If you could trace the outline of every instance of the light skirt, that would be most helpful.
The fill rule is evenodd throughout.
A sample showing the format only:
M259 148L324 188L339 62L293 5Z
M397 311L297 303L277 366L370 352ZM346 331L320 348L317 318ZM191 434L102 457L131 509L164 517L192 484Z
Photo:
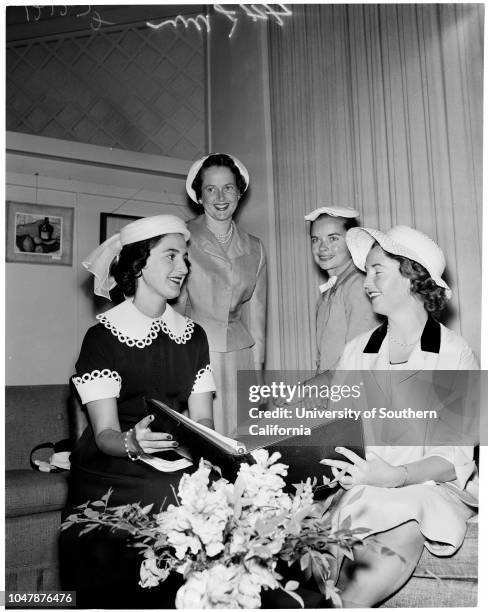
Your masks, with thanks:
M434 554L440 556L451 556L462 544L466 531L466 521L475 514L474 510L465 504L454 494L440 485L417 484L398 488L386 488L363 485L356 486L344 493L337 507L334 518L339 523L349 516L351 517L351 528L366 527L374 534L388 530L414 519L418 523L420 531L425 538L425 547Z
M210 351L210 359L217 390L214 397L213 408L213 415L215 430L224 435L232 437L237 428L237 371L240 370L250 371L255 369L253 354L251 347L223 353L221 352Z

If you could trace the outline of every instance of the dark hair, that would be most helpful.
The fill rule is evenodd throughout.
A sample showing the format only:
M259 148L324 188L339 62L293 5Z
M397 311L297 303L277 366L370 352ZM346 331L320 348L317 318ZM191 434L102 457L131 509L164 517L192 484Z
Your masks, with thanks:
M358 226L358 222L357 218L350 218L334 216L330 215L326 213L321 213L315 220L311 222L310 227L310 234L311 234L313 223L314 223L323 217L327 217L331 219L340 219L343 223L343 227L346 232L350 229Z
M113 277L125 296L130 297L135 295L137 284L137 280L141 275L141 271L145 266L152 248L157 245L164 235L159 235L154 237L126 245L122 249L117 260L111 263L110 273Z
M448 301L445 288L439 287L434 281L424 266L417 262L405 257L391 254L385 251L386 256L399 262L399 268L401 275L410 280L410 289L413 294L418 296L423 302L425 310L436 318L445 307Z
M212 154L205 160L196 175L191 186L195 192L198 200L202 197L203 171L208 168L214 166L226 167L230 169L234 175L237 188L240 194L242 195L246 189L247 184L239 169L232 158L226 154Z

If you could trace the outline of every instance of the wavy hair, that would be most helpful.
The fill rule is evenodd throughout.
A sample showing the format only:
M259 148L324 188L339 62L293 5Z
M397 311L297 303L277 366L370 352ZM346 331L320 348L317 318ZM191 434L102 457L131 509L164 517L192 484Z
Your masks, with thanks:
M246 182L239 169L231 157L226 154L213 154L206 159L197 173L191 185L199 201L202 196L203 171L208 168L213 166L222 167L226 167L230 169L234 175L237 189L241 195L243 194L246 189Z
M428 313L437 318L448 302L445 289L437 285L431 277L428 271L420 263L405 257L385 252L387 256L399 262L399 268L401 275L410 280L410 289L412 294L417 296L422 300L425 309Z
M112 263L110 269L110 273L114 278L119 288L126 297L131 297L135 295L137 284L137 279L141 277L142 271L146 264L148 258L153 247L157 245L164 235L159 235L154 237L126 245L122 249L117 260Z

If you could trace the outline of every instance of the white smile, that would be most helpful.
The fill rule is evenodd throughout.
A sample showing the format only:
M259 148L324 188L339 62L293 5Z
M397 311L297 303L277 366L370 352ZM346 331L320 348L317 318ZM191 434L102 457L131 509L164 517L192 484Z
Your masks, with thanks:
M334 255L320 255L319 258L322 261L328 261L334 257Z
M379 292L367 291L367 294L370 299L375 299L377 297L381 296L381 293Z
M215 204L214 207L219 211L223 211L227 210L227 208L231 205L228 203L224 203L226 204Z
M176 284L177 284L180 288L184 280L184 277L177 276L179 277L170 277L169 280L170 281Z

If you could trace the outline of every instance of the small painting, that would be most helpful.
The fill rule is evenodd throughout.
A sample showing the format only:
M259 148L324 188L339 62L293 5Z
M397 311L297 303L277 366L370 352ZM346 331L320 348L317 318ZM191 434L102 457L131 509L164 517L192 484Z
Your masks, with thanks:
M72 265L73 249L73 231L74 209L70 207L62 207L38 204L22 203L7 201L7 221L6 262L13 262L58 265Z

